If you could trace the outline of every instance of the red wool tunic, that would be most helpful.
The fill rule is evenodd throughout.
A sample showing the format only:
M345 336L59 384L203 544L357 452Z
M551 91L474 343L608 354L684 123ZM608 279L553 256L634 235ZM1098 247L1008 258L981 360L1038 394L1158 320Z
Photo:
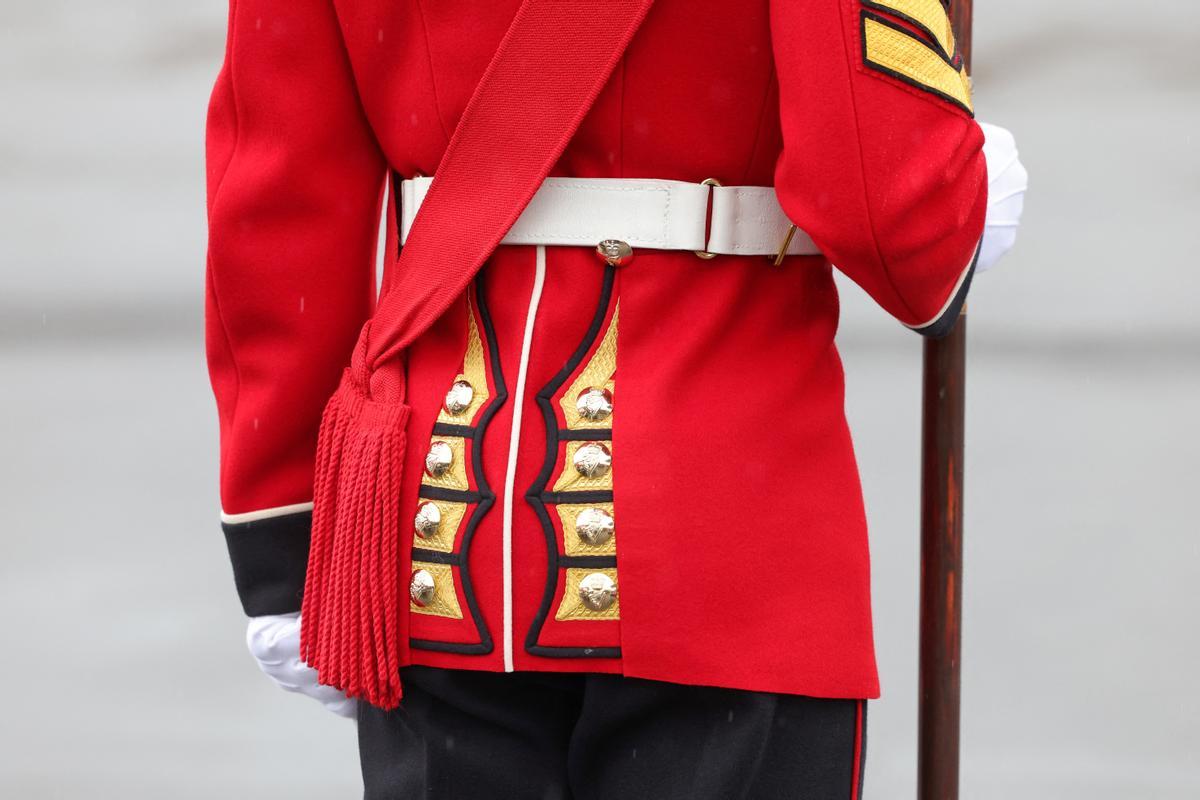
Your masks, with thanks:
M940 0L659 0L552 174L588 178L650 178L774 187L784 211L826 255L771 259L640 249L629 267L604 266L587 247L502 246L462 298L411 349L408 360L409 444L401 493L400 596L414 596L402 618L401 662L480 670L601 671L676 682L830 697L869 698L879 694L871 631L868 548L859 481L843 409L843 372L834 342L839 306L830 264L847 274L902 323L926 332L941 330L965 292L984 221L986 183L981 131L972 118L966 80ZM518 0L232 0L226 58L213 94L208 127L209 221L207 345L220 418L223 523L244 608L251 616L299 610L308 545L316 426L374 302L374 256L387 178L433 175L462 111L518 7ZM383 290L405 292L405 275L388 273ZM395 222L387 230L389 255L396 256Z

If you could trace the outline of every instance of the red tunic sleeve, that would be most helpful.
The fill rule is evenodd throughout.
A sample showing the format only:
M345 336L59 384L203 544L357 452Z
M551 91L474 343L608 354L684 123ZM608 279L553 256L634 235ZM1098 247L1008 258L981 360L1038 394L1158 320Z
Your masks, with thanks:
M949 330L965 295L983 229L986 206L986 170L982 153L983 135L972 116L969 84L941 0L771 0L772 37L778 73L784 146L776 171L776 190L791 221L810 234L831 262L863 288L876 302L906 325L935 336Z
M231 0L225 59L213 92L207 122L208 248L206 318L208 364L220 419L220 490L226 533L244 606L249 613L279 613L298 609L307 539L316 431L323 405L336 386L354 339L373 302L375 248L386 165L360 106L332 4L325 0Z

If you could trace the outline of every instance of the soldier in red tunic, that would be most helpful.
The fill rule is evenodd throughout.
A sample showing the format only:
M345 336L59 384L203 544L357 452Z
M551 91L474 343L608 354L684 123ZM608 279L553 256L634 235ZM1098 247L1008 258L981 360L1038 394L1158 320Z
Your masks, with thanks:
M227 49L209 112L207 346L221 425L221 517L255 656L275 680L357 718L367 798L857 798L865 749L865 700L879 696L871 628L867 537L860 487L844 412L834 268L844 272L905 326L936 337L955 321L973 277L1011 246L1026 181L1009 134L974 122L969 82L941 0L657 0L540 190L468 288L405 353L408 449L393 506L403 524L391 563L405 603L385 645L399 653L400 707L346 685L323 686L299 657L299 629L312 522L314 457L321 414L375 305L375 248L385 201L389 263L406 242L456 126L521 3L517 0L231 0ZM383 295L411 291L403 269L384 270ZM388 588L371 584L342 599L365 606ZM359 639L322 629L343 652Z

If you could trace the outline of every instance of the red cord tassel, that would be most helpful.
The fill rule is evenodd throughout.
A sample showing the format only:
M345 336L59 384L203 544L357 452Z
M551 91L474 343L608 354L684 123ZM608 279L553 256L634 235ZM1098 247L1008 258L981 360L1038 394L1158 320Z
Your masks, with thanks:
M398 508L409 408L401 402L384 402L368 397L358 369L346 369L339 387L326 406L320 426L316 459L311 546L302 609L301 658L318 671L319 681L386 710L397 706L400 698L401 597L398 570L400 532Z

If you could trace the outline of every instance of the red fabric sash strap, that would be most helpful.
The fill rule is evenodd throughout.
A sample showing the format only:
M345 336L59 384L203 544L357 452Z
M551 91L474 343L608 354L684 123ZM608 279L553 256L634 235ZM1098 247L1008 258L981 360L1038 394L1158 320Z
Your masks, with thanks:
M396 280L364 327L338 389L325 408L318 437L311 546L302 611L301 657L318 671L320 681L384 709L397 707L401 694L399 671L407 605L398 568L402 556L398 504L409 407L405 405L404 358L405 349L456 301L514 223L559 158L652 5L653 0L524 0L460 120L394 269Z

